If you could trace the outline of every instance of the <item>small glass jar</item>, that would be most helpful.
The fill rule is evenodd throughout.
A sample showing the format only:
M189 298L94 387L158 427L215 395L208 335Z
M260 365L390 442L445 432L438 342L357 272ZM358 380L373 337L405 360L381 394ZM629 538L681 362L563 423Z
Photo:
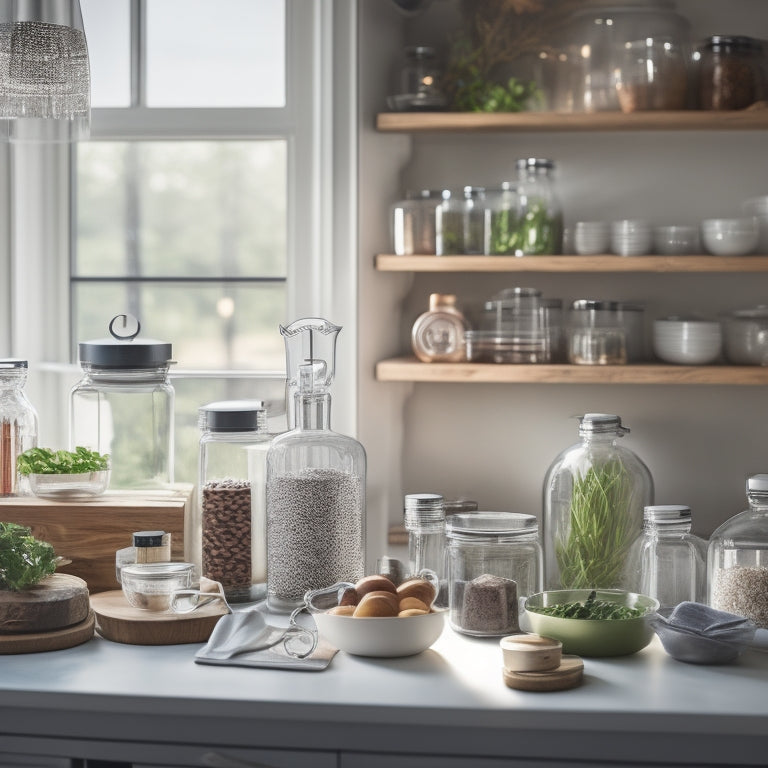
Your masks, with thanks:
M428 493L406 494L404 500L404 518L405 528L408 533L409 567L409 575L416 576L426 568L436 573L440 587L437 598L437 605L446 605L447 591L445 577L445 523L444 500L442 495Z
M115 489L136 488L143 489L165 487L174 482L174 390L168 378L172 349L172 344L152 339L138 339L140 325L137 319L127 315L118 315L108 324L112 337L79 343L79 355L83 377L72 389L70 395L70 449L82 446L111 456L110 488Z
M443 199L436 209L436 251L438 255L476 255L488 253L488 241L490 212L486 205L485 188L479 187L465 186L460 195L447 189L442 192Z
M421 362L458 362L465 359L465 340L464 335L468 327L466 319L456 306L456 296L452 294L430 294L429 310L418 317L414 323L411 335L413 352Z
M266 532L265 503L266 493L265 470L266 452L272 437L267 430L267 414L261 401L226 401L208 404L199 409L199 425L201 432L199 444L199 524L194 527L195 542L193 562L200 562L202 576L221 583L227 600L231 602L252 602L266 597ZM260 459L262 467L260 474L255 472L253 465Z
M653 504L653 480L647 467L633 451L618 445L618 439L629 432L616 414L588 413L579 419L579 442L560 453L547 472L544 483L544 529L545 581L546 589L624 589L627 582L625 564L630 547L642 528L644 507Z
M520 227L519 201L516 184L512 182L503 182L499 187L486 189L486 196L489 213L489 224L488 253L492 255L514 255L518 245L518 238Z
M398 102L393 106L405 110L430 110L445 107L446 101L441 85L442 74L437 62L437 55L434 46L407 46L404 51L405 57L405 63L400 72Z
M26 495L28 490L25 480L17 471L17 459L20 454L29 449L37 446L38 432L38 414L24 392L28 371L28 361L19 359L0 359L0 497Z
M627 562L629 589L656 598L660 604L660 611L666 615L681 602L688 601L701 603L706 600L706 541L691 533L691 508L683 505L658 505L644 507L643 532L632 545Z
M757 474L749 477L747 481L748 509L730 518L716 529L710 537L707 554L708 592L709 604L714 608L736 614L752 620L759 627L768 629L768 474Z
M554 180L555 165L552 160L533 158L523 158L516 161L517 177L518 212L519 224L514 245L514 256L559 254L562 249L563 227L563 213L556 191Z
M762 41L746 36L726 36L716 35L708 38L700 51L699 70L699 108L707 110L731 110L744 109L765 98L766 92L766 77L764 69L764 54Z
M577 299L572 302L567 313L566 332L568 351L568 361L573 364L593 365L598 364L620 364L641 362L646 359L645 320L645 306L628 302L585 299Z
M443 191L421 190L417 192L408 192L405 199L394 204L392 208L392 230L393 250L396 255L434 255L436 251L435 220L437 208L443 200Z
M449 602L449 620L453 630L475 636L498 636L519 632L519 607L521 599L542 590L542 555L538 537L538 524L535 516L508 512L478 512L451 515L446 520Z

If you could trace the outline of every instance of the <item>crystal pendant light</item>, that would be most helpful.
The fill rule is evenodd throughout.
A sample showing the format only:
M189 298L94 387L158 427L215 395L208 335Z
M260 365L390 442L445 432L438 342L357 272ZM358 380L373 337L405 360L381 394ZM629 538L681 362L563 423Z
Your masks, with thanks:
M58 142L87 139L90 131L90 73L87 46L79 0L3 0L0 4L0 139L19 141Z

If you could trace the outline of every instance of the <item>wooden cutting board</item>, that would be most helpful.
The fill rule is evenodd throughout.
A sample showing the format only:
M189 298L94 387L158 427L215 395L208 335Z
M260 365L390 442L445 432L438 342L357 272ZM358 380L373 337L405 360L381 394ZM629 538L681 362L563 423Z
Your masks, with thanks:
M44 632L0 636L0 654L11 654L34 653L59 650L76 646L86 642L93 637L95 626L95 614L90 610L86 619L77 624L63 629Z
M214 627L220 618L228 612L226 606L218 600L187 614L153 612L135 608L129 604L121 590L113 590L91 596L91 605L96 615L96 630L104 638L121 643L141 645L164 645L207 642Z
M560 666L554 670L533 672L514 672L504 668L503 673L504 682L508 687L520 690L531 691L555 691L569 689L579 686L583 680L583 662L580 657L571 655L563 655Z
M63 629L83 622L88 616L90 608L87 584L83 579L69 574L56 573L44 579L36 585L19 591L0 590L0 636L33 633L39 633Z

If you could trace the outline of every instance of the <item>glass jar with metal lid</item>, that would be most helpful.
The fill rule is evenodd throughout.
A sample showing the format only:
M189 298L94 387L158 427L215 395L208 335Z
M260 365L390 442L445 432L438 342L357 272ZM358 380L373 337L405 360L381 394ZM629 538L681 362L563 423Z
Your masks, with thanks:
M766 97L765 51L763 42L755 38L744 36L731 36L713 35L705 41L699 53L699 108L710 110L727 110L744 109Z
M707 554L708 594L709 604L714 608L736 614L752 620L760 628L768 628L768 474L755 474L748 478L746 486L748 508L727 520L714 531L710 538Z
M82 446L111 455L111 488L144 488L163 487L173 483L174 476L174 390L168 378L173 346L169 343L152 339L138 339L141 326L137 319L129 315L118 315L108 324L111 337L79 343L79 360L84 375L70 392L70 447Z
M508 251L516 256L558 254L562 251L563 219L562 208L555 188L554 175L555 165L552 160L536 158L523 158L516 161L517 172L518 224L516 236L509 244Z
M391 214L393 251L397 255L434 255L436 251L435 218L437 208L443 200L443 192L439 190L420 190L416 192L407 192L405 199L397 202L393 205Z
M442 495L430 493L405 494L404 501L404 524L409 536L408 550L409 554L409 574L415 576L425 569L433 571L437 576L439 587L436 604L445 607L447 594L445 575L445 521L444 500Z
M545 584L547 589L624 589L626 584L626 560L629 549L642 528L643 509L653 503L653 481L648 467L633 451L618 444L618 440L629 432L618 415L601 413L588 413L579 419L579 442L562 451L546 473L543 490L544 506L543 528L544 532Z
M643 305L630 302L606 300L578 299L571 303L566 320L566 339L569 363L578 364L615 364L640 362L647 358L644 328L645 316Z
M446 518L447 558L449 597L449 621L454 630L474 636L498 636L519 631L519 610L520 599L540 591L542 583L542 552L538 537L538 524L535 516L521 513L477 511L452 515Z
M450 190L443 190L443 200L436 210L436 251L438 255L476 255L488 253L487 237L489 230L488 224L489 212L486 203L486 192L484 187L465 186L460 193Z
M37 446L38 430L38 414L24 391L28 373L28 363L26 359L0 359L0 497L22 495L28 492L26 480L17 472L17 459L20 454L29 449Z
M706 601L706 541L691 533L692 519L690 506L681 505L651 505L644 508L643 532L633 543L627 560L628 584L630 590L656 598L660 604L660 612L667 614L682 601L700 602Z

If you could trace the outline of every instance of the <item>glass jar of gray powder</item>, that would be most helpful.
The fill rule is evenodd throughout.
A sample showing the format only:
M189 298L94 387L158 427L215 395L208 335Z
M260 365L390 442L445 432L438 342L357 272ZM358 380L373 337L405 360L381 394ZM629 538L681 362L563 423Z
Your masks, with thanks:
M449 621L453 629L464 634L479 636L501 636L519 631L518 610L520 599L540 591L542 587L542 552L538 537L538 522L534 515L506 512L479 512L450 515L446 520L449 597Z

